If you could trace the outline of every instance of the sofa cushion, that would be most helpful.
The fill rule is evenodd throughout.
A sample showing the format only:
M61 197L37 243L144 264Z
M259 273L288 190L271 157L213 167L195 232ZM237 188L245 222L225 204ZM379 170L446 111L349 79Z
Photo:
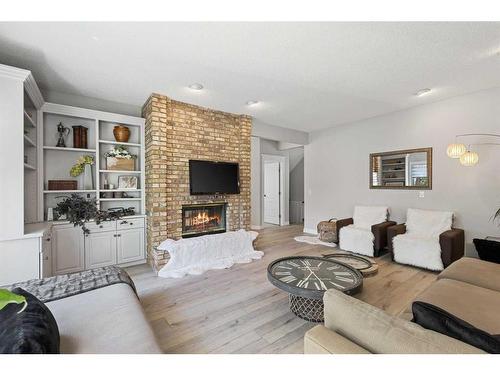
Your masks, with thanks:
M56 321L48 308L44 304L31 294L20 288L14 288L12 292L25 297L27 304L23 311L23 305L13 304L9 304L0 311L0 353L5 354L58 354L60 337Z
M485 353L479 349L455 339L449 337L430 330L425 329L414 323L397 318L388 314L382 310L330 288L324 295L325 312L325 326L373 353L402 354L461 353Z
M498 291L500 292L500 264L493 263L474 258L467 257L463 257L452 264L438 275L438 279L451 279Z
M371 226L377 224L381 223L387 220L388 207L382 206L355 206L354 209L353 220L354 226L362 229L371 230Z
M407 234L408 234L414 237L431 238L438 239L441 233L451 229L453 217L453 212L426 210L408 208L407 212L406 228Z
M58 324L61 338L61 353L159 353L160 350L137 297L132 288L128 284L120 283L97 289L87 292L47 303L48 307L52 312Z
M454 338L479 348L489 353L496 354L500 354L500 336L494 336L475 327L444 310L436 306L423 302L417 301L412 304L413 321L421 326Z
M439 279L417 297L416 301L425 302L436 306L480 329L493 335L500 334L500 319L498 319L500 310L500 293L495 291L459 281L447 279Z
M370 354L370 352L346 338L331 330L330 330L323 326L318 325L307 331L304 337L304 353L307 354Z

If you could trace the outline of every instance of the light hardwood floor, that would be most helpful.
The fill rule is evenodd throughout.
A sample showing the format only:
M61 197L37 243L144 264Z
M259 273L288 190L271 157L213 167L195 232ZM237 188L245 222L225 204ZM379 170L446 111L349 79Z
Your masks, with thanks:
M202 275L185 277L180 279L165 279L157 277L147 265L131 267L127 269L135 283L143 306L164 352L169 353L303 353L303 334L315 325L298 318L288 310L288 294L270 285L267 279L266 269L268 264L276 258L293 255L318 255L332 252L328 247L295 242L293 238L302 234L302 225L261 229L256 248L265 252L265 256L260 260L245 264L237 264L230 269L209 271ZM436 280L436 274L418 269L392 263L388 254L376 259L379 266L379 274L365 279L363 290L356 297L395 315L404 310L414 297Z

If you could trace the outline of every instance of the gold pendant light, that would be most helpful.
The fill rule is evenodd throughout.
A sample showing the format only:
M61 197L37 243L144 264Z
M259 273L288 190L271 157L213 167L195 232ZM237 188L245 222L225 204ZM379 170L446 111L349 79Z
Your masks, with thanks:
M473 166L477 164L479 159L478 154L475 152L468 150L460 156L460 163L464 166Z
M454 144L450 144L447 148L447 155L451 158L459 158L464 154L465 154L467 150L465 145L460 143L452 143Z

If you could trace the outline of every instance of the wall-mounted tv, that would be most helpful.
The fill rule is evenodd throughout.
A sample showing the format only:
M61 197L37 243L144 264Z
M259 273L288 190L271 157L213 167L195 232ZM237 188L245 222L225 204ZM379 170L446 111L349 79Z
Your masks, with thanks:
M189 163L190 187L190 194L193 195L220 194L239 194L239 167L238 163L222 162L194 160L190 160Z

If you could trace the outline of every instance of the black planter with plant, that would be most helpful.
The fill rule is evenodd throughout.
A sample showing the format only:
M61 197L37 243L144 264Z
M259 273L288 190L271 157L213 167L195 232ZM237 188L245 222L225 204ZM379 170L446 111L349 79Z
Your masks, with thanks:
M90 230L84 224L94 220L97 225L104 221L117 220L124 216L121 214L128 214L127 210L110 212L98 209L96 198L86 198L74 193L69 197L57 204L56 209L59 215L66 215L67 220L76 226L80 226L85 234L89 234Z
M480 259L483 260L496 263L500 263L500 242L491 240L483 239L476 239L478 238L472 240L478 253ZM500 221L500 209L498 209L494 215L492 220L496 220Z

